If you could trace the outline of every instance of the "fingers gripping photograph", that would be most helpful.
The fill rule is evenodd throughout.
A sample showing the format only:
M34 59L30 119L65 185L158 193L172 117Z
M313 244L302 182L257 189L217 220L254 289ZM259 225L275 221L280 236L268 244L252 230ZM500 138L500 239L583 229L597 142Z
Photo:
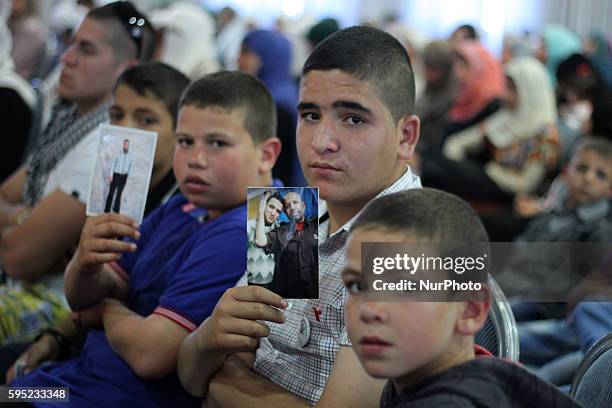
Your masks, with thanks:
M250 285L260 285L276 293L284 298L295 299L318 299L319 266L318 245L318 190L314 188L249 188L247 193L249 210L247 223L248 241L247 268L247 280Z

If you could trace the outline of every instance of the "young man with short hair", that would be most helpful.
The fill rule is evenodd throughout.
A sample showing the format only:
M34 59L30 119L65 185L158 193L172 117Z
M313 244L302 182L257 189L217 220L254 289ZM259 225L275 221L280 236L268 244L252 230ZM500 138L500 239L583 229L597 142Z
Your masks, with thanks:
M310 186L319 188L322 201L319 206L319 242L320 264L319 299L286 301L273 292L254 286L232 288L225 293L208 319L184 341L179 354L179 374L185 387L194 395L204 395L221 407L243 406L264 407L308 405L366 407L377 404L382 385L364 372L352 350L346 331L343 308L345 293L340 277L347 234L354 217L375 197L420 186L420 180L410 172L407 162L412 156L419 135L419 119L412 114L414 106L414 79L408 55L400 43L388 34L374 28L353 27L335 33L319 44L305 63L301 80L297 144L301 165Z
M264 234L276 227L278 222L278 218L283 214L284 202L281 196L276 191L275 193L265 192L260 198L257 219L250 219L247 221L248 237L248 244L247 267L248 270L247 281L252 284L265 285L270 283L273 278L275 263L274 255L266 253L255 243L257 229L260 228Z

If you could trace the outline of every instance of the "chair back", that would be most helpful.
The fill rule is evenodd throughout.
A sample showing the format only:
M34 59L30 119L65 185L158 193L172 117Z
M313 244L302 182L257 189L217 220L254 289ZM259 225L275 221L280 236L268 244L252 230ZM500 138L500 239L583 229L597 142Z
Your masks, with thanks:
M579 367L573 379L570 391L570 395L585 407L592 408L607 408L612 407L612 332L602 338L594 344L585 357Z
M516 322L510 306L501 288L491 276L489 276L488 283L491 296L491 304L488 317L481 329L476 334L475 339L475 343L490 351L494 356L517 362L519 359L519 337Z

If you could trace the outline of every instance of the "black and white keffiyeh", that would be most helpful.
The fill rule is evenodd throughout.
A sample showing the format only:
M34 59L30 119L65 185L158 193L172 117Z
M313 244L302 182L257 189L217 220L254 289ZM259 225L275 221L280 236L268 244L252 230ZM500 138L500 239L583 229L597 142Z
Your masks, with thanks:
M108 120L108 112L111 102L107 101L94 110L84 115L79 117L74 104L59 104L54 107L51 121L40 138L27 160L27 173L23 196L24 203L29 206L34 206L41 200L45 185L50 173L62 158L81 140L98 125Z

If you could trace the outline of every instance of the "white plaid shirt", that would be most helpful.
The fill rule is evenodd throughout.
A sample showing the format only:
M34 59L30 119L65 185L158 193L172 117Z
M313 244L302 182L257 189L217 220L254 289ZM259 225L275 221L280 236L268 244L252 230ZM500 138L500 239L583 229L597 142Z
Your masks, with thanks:
M256 354L255 372L314 405L319 400L324 389L340 346L351 346L346 330L344 315L344 303L346 295L340 276L345 263L345 244L349 230L357 215L329 237L329 219L325 202L320 200L319 205L320 224L319 229L320 278L319 291L319 299L311 299L289 300L290 306L284 311L287 321L283 324L269 323L270 335L261 341L261 345ZM408 169L403 176L393 184L381 192L377 197L408 189L421 187L420 179ZM304 316L310 324L310 340L303 348L300 344L299 337L300 324Z

